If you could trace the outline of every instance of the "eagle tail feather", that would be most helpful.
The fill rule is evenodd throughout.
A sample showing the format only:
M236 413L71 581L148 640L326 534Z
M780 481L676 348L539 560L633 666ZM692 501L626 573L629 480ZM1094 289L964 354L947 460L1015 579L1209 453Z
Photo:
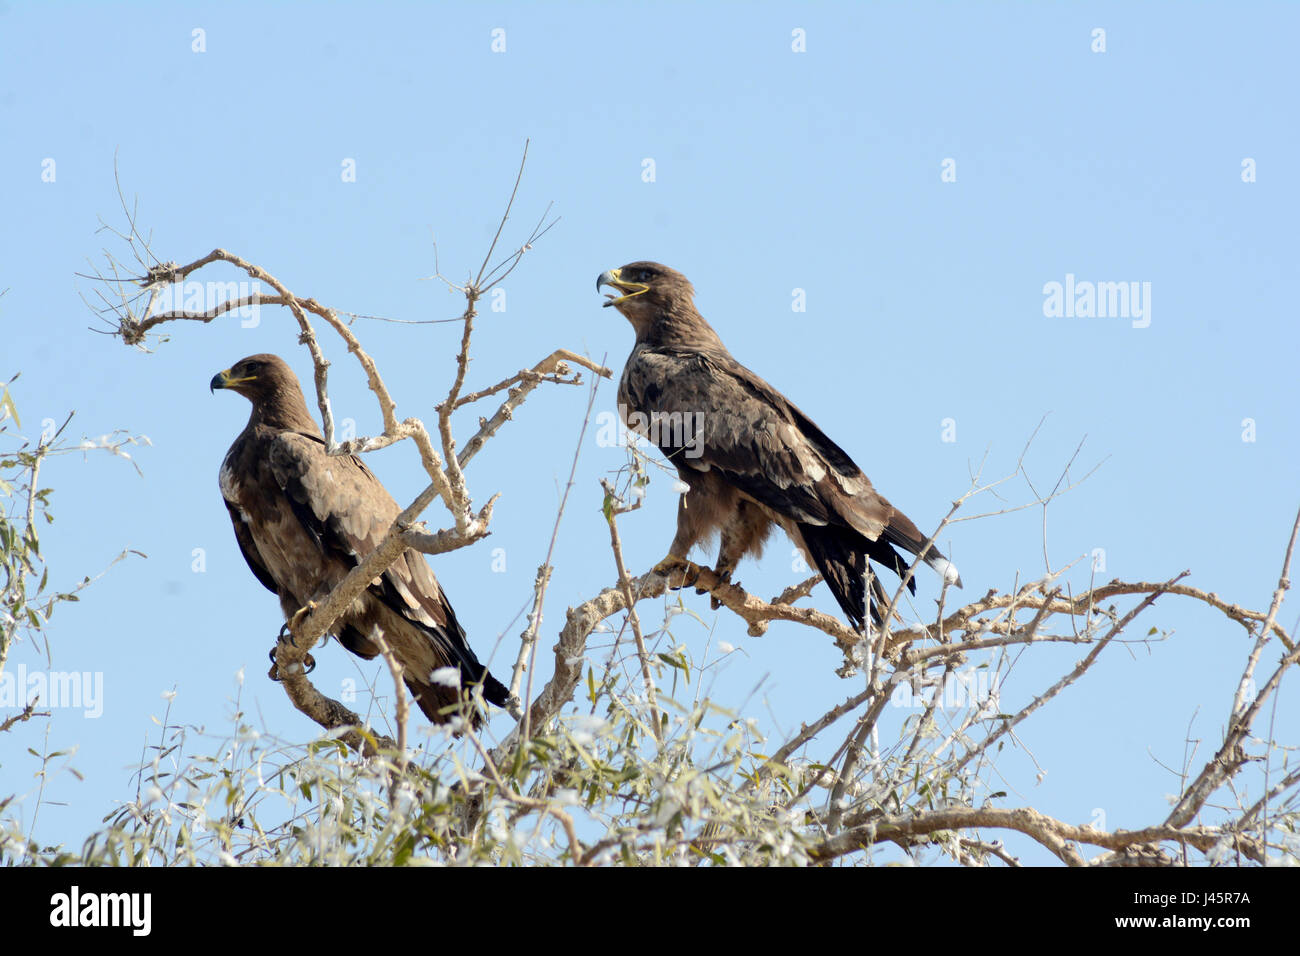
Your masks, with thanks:
M444 685L421 681L405 676L404 682L422 711L431 722L440 724L448 721L449 717L448 710L455 707L459 701L458 693L456 689ZM471 717L476 728L481 722L481 716L476 713Z
M484 699L495 705L503 707L507 706L510 696L508 688L490 674L485 666L482 672L481 682Z
M909 520L909 528L900 528L897 519L884 529L883 538L913 555L919 555L924 547L925 539ZM924 562L939 574L947 584L962 588L962 582L957 567L942 554L933 542L925 552Z
M460 703L464 695L464 690L431 681L427 682L405 677L404 681L421 710L432 723L445 723L448 719L448 711ZM506 706L509 698L508 690L488 672L486 668L480 666L481 674L471 678L462 665L462 689L481 683L484 700L499 706ZM482 725L484 715L479 708L472 705L468 707L473 727L477 728Z
M866 616L865 553L859 543L862 537L847 529L825 525L799 524L798 529L811 558L855 630L864 633Z
M799 531L818 571L823 575L835 598L855 629L862 631L867 613L877 625L883 624L882 609L888 605L890 598L877 577L872 575L871 601L867 601L865 578L869 560L904 578L908 569L908 563L893 545L897 544L913 553L921 549L920 541L912 549L907 541L898 539L888 531L874 542L853 529L836 526L799 524ZM957 569L931 546L925 560L952 583ZM908 581L908 592L915 594L917 587L914 578Z

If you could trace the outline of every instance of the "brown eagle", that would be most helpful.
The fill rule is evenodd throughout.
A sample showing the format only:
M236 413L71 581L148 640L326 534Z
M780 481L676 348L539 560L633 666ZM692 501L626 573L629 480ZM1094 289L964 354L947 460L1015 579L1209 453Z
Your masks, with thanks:
M649 439L671 460L688 489L680 498L676 533L667 556L655 569L663 573L683 565L692 546L719 529L721 540L716 572L726 581L743 555L759 555L774 523L784 529L824 578L852 625L861 632L865 627L868 559L902 576L909 565L895 548L922 557L951 584L962 585L957 570L912 522L878 493L852 459L787 398L734 358L693 304L694 288L683 275L659 263L640 261L600 274L596 285L616 288L603 305L616 307L632 324L637 340L621 377L617 398L626 427ZM888 596L873 575L871 616L877 623Z
M226 455L220 470L220 486L242 554L259 582L279 596L286 621L312 601L321 601L382 540L401 509L363 462L357 456L329 456L319 427L309 413L296 375L280 357L270 354L251 355L213 377L210 389L231 389L252 401L251 418ZM435 723L446 722L457 712L462 690L481 683L485 700L504 707L509 693L477 659L453 610L422 554L409 549L363 592L334 626L334 634L348 650L368 660L381 653L376 638L382 634L402 667L404 680L424 714ZM433 674L441 668L455 668L451 674ZM481 717L471 708L473 721Z

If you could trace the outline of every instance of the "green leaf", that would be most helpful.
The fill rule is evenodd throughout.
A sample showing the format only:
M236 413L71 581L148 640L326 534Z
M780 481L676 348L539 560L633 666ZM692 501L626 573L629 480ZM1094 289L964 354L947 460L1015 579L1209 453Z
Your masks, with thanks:
M415 846L413 837L409 834L400 841L394 854L392 861L392 865L397 866L402 866L407 864L413 854Z

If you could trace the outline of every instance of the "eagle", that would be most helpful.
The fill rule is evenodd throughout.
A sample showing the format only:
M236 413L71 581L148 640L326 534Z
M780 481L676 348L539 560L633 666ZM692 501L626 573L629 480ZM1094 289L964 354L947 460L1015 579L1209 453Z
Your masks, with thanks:
M329 456L321 431L308 410L297 376L283 359L271 353L248 356L212 378L209 389L230 389L252 401L249 422L228 450L220 469L220 487L241 552L256 578L279 598L286 621L313 602L321 601L381 542L402 509L358 456ZM380 653L379 638L385 639L402 668L403 680L426 716L435 723L446 723L459 712L463 692L480 684L485 700L505 707L509 694L474 654L450 604L423 555L408 549L351 604L332 630L347 650L368 660ZM477 708L470 708L471 721L481 722Z
M618 400L623 423L655 445L674 464L686 488L679 501L676 532L667 557L655 567L662 574L684 567L694 544L721 531L716 573L727 583L742 556L759 555L774 526L781 527L822 575L854 629L865 631L867 564L874 561L902 577L909 566L897 549L922 558L951 585L962 586L957 569L926 538L912 521L875 490L856 463L795 404L732 356L714 330L695 308L693 287L683 274L655 262L639 261L599 274L596 288L613 287L603 306L614 306L632 325L637 338L619 383ZM888 597L873 574L871 616L878 625Z

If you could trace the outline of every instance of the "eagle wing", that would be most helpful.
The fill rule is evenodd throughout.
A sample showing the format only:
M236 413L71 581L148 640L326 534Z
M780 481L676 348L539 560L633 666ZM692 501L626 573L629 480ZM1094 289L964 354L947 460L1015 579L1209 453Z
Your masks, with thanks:
M251 569L262 583L280 595L286 617L311 600L321 599L382 541L401 509L371 471L355 456L328 456L321 437L288 430L253 436L244 448L232 449L240 480L238 507L230 507L237 539ZM456 690L430 680L431 671L451 665L460 671L462 684L482 681L487 699L503 704L507 694L475 656L453 611L426 560L418 552L407 550L367 587L336 627L340 641L352 652L369 659L379 653L378 634L382 634L403 666L405 681L430 719L446 719L437 712L459 700Z
M247 522L243 519L241 510L227 499L225 504L233 526L238 546L247 564L259 582L273 593L280 595L280 589L275 579L262 560L261 555Z
M872 542L884 537L916 552L926 541L914 524L878 493L853 460L787 398L727 353L642 346L630 358L620 385L620 396L626 406L652 418L645 424L651 439L689 481L689 472L715 470L743 493L778 514L804 525L849 527Z

